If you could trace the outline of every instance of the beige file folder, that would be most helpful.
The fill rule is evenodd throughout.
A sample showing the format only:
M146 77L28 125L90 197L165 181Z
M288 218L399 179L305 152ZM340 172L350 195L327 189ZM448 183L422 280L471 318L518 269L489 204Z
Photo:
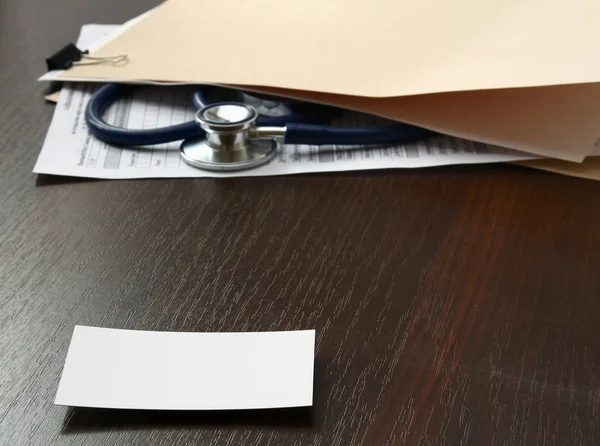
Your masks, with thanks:
M543 170L559 174L592 180L600 181L600 156L587 157L582 163L575 163L553 159L543 159L513 163L515 164L536 169Z
M100 79L169 81L236 85L351 108L426 127L453 135L561 159L580 162L589 154L600 133L600 27L596 24L600 13L599 0L573 0L568 4L558 0L377 0L305 0L298 2L279 0L169 0L93 55L97 56L128 54L130 62L124 66L97 65L77 66L66 72L63 77L91 77Z

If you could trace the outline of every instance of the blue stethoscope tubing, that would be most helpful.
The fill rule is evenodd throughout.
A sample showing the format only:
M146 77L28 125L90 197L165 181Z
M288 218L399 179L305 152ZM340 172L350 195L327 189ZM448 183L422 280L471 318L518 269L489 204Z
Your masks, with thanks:
M397 124L384 126L343 128L324 125L316 123L330 118L331 113L318 113L309 109L307 113L293 112L284 116L260 116L257 121L258 126L286 126L284 144L331 145L378 145L410 143L436 134L430 130L407 124ZM110 83L100 88L89 101L85 111L85 119L90 133L100 140L110 145L126 147L149 146L203 136L204 132L195 120L172 126L152 129L131 129L118 127L106 122L103 116L109 106L131 91L135 85ZM208 95L214 87L202 86L197 89L192 98L192 104L196 111L208 105ZM326 106L323 110L332 110Z

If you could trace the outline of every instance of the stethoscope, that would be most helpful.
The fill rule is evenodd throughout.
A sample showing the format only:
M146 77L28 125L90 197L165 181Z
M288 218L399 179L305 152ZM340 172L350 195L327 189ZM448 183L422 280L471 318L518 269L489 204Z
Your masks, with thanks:
M225 89L243 96L241 100L210 102L208 97L215 92L216 87L202 85L193 95L192 102L196 111L195 120L172 126L153 129L130 129L118 127L106 122L103 116L108 107L132 89L132 85L108 84L97 91L90 100L85 111L85 119L90 132L98 139L110 145L124 147L142 147L183 140L180 146L180 155L187 164L197 168L214 171L235 171L259 166L271 160L278 152L282 144L331 145L343 145L360 146L410 143L434 135L432 131L406 124L398 124L370 127L330 127L321 123L330 121L340 113L341 109L317 104L281 100L286 112L278 116L261 115L247 100L274 100L269 96L248 94L238 90Z

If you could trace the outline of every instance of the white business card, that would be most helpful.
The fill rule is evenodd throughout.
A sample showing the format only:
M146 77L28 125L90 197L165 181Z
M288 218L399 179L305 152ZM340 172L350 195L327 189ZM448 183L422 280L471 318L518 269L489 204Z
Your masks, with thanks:
M125 409L190 410L262 409L312 406L313 396L315 330L273 332L205 333L142 331L75 326L54 404L68 406Z

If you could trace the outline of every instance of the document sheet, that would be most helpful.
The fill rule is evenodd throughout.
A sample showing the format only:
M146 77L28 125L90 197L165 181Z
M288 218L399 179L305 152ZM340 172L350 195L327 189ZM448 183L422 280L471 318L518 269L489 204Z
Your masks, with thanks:
M197 410L259 409L311 406L313 401L315 330L271 332L212 333L141 331L80 326L75 326L55 400L56 405L124 409Z
M108 179L151 178L156 177L207 177L279 175L337 171L424 167L457 164L487 163L534 159L538 156L480 143L444 136L437 137L414 144L378 146L326 146L286 145L270 163L257 168L232 173L210 172L190 167L181 159L179 151L180 141L149 147L120 148L110 146L92 136L88 131L84 116L86 106L92 94L99 86L93 83L72 83L63 87L48 133L34 168L34 173ZM194 119L194 111L190 102L194 86L142 86L107 110L106 121L122 127L146 129L173 125ZM371 116L348 112L332 125L376 125L380 119ZM276 112L271 104L255 104L263 113Z

